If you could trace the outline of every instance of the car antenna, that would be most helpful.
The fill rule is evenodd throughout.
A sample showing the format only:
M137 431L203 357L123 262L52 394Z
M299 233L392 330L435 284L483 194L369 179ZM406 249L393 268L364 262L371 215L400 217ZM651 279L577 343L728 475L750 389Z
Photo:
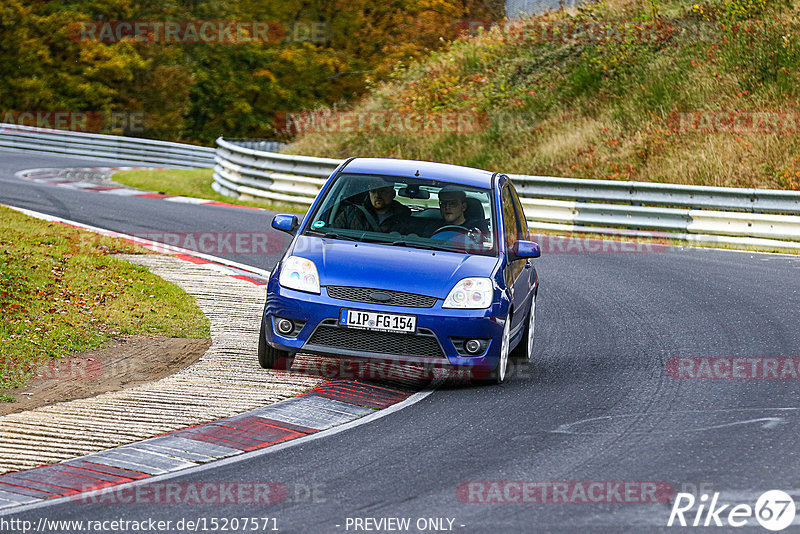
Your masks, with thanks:
M418 170L416 170L415 175L415 176L419 176L420 175L420 171Z

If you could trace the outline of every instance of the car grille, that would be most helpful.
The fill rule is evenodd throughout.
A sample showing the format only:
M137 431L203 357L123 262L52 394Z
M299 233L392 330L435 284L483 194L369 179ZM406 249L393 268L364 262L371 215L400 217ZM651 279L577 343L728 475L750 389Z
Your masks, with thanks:
M328 295L332 298L351 301L383 304L391 306L398 306L422 308L429 308L433 307L438 298L428 296L410 293L357 287L339 286L327 286ZM385 302L374 299L370 296L374 293L383 293L390 296L391 300Z
M424 328L419 328L417 334L409 334L373 331L336 326L336 320L330 319L322 322L311 336L306 345L309 349L322 350L326 348L347 350L385 355L395 355L440 358L445 357L440 345L435 335L431 330Z

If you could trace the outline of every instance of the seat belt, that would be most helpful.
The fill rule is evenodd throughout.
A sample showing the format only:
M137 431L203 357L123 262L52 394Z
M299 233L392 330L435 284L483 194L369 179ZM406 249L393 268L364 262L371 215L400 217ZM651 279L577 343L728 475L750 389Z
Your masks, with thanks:
M380 226L375 218L363 205L357 204L356 206L360 209L367 219L368 223L373 226L374 231L380 232Z

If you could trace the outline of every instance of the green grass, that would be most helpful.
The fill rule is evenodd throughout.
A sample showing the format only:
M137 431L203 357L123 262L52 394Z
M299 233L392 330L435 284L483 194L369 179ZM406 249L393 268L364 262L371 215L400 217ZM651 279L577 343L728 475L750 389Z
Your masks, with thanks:
M250 200L243 200L219 194L212 189L213 177L213 169L159 169L157 170L131 170L118 172L113 175L113 180L121 184L139 189L158 192L163 194L205 199L223 202L236 205L261 208L273 211L288 211L298 213L305 213L305 209L277 202Z
M675 28L673 33L650 30L655 39L641 39L632 32L609 40L595 39L551 40L524 39L499 27L475 36L460 39L381 85L355 106L355 110L382 110L400 113L471 112L522 117L475 134L407 134L394 132L308 133L297 138L284 152L327 157L378 156L433 160L485 168L509 173L798 190L800 186L800 136L790 127L781 132L719 133L680 131L670 120L678 113L702 110L736 112L800 111L800 35L796 30L797 0L706 0L697 4L675 1L603 0L584 5L572 12L558 11L531 18L528 24L617 22L618 27Z
M208 338L210 334L209 322L192 297L178 287L149 272L146 268L128 263L115 257L114 253L146 253L144 249L128 243L54 223L39 220L0 206L0 368L0 391L21 386L47 361L67 357L74 353L100 347L115 337L128 335ZM12 400L8 394L0 394L0 401Z

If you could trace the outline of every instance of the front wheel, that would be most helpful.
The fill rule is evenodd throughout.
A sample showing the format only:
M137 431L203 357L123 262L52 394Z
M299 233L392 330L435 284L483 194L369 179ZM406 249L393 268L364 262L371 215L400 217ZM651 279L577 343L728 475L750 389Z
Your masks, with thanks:
M488 376L479 378L473 377L472 382L479 385L488 384L499 385L504 382L507 374L510 346L510 331L511 315L509 314L505 321L499 356L497 364L491 371Z
M513 351L511 355L513 359L527 363L531 361L534 343L535 321L536 295L533 295L526 326L523 336Z
M269 369L290 370L295 356L287 351L274 348L267 343L265 335L266 321L264 317L261 324L258 347L258 360L261 367L265 369Z

